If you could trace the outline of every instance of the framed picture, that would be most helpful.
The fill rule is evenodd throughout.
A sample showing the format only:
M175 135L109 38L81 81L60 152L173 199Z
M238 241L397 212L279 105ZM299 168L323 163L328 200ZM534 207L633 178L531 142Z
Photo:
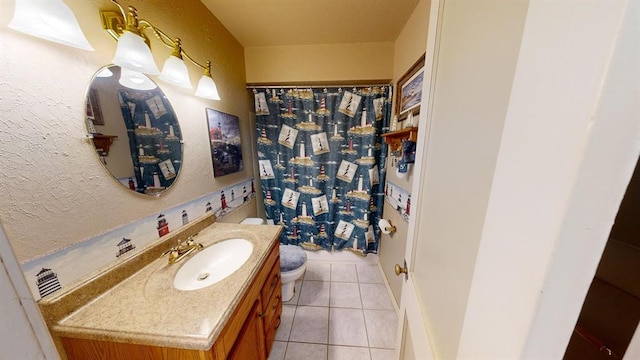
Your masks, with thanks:
M94 125L105 125L102 115L96 89L91 88L88 93L86 103L86 113L87 119L90 119Z
M237 116L228 114L212 109L207 108L206 111L208 123L209 136L214 175L218 177L233 173L238 172L243 170L243 164L241 144L239 120Z
M423 54L419 60L399 79L397 86L398 90L396 92L396 111L399 120L403 120L407 118L410 112L411 113L416 116L420 111L420 106L422 99L422 90L424 79L424 75L425 55Z

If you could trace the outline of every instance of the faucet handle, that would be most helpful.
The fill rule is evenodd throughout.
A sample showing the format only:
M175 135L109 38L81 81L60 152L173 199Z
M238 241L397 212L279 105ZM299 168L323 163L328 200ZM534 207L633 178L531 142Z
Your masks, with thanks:
M194 244L195 243L193 238L194 238L195 235L198 235L196 234L194 235L189 236L185 242L186 245L189 246Z
M176 260L180 255L178 251L176 250L173 250L169 251L169 257L168 259L170 264L176 261Z
M171 253L171 252L175 251L175 248L170 248L170 249L166 251L161 254L161 257L163 257Z
M188 244L188 238L187 240L183 240L179 238L177 240L177 244L175 248L176 249L180 249L186 245Z

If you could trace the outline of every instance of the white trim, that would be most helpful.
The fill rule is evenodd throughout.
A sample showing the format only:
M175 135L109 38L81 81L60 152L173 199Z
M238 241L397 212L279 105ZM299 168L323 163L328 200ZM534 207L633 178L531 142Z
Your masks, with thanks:
M428 334L424 320L425 316L420 307L420 303L412 279L410 279L403 284L402 301L406 306L400 309L405 313L399 313L399 319L401 319L402 323L399 322L399 342L407 335L401 325L406 321L407 326L410 330L412 349L413 354L419 354L418 360L434 360L435 356L428 337L426 337L422 334ZM396 354L396 359L403 359L405 355L403 347L397 345Z
M362 257L348 251L336 251L332 252L325 250L311 251L305 250L308 260L313 261L320 262L339 263L372 264L379 264L379 258L377 254L367 254L367 256Z
M39 354L45 358L43 359L54 360L60 359L52 339L43 319L38 307L30 291L23 274L11 247L3 227L0 223L0 265L0 271L8 276L11 288L2 290L10 293L14 293L18 298L27 321L23 324L7 323L5 320L1 326L8 326L14 329L21 326L31 328L32 333L35 341L31 346L39 346L40 349ZM2 344L3 351L7 352L12 351L18 351L17 348L12 349L11 345L19 347L25 344ZM24 341L29 343L30 339L25 338ZM4 340L0 338L0 342Z
M563 355L599 262L619 206L636 164L640 150L640 125L637 119L640 109L638 98L640 94L640 55L638 26L640 22L640 2L636 0L628 1L603 1L593 10L599 18L597 22L592 21L584 25L593 31L592 36L586 31L584 37L595 46L600 42L610 47L601 46L599 55L595 50L592 55L605 58L606 66L595 108L590 116L588 127L589 139L585 146L583 160L578 173L562 226L559 230L558 239L539 300L538 309L523 354L522 359L559 358ZM606 35L605 41L598 38Z

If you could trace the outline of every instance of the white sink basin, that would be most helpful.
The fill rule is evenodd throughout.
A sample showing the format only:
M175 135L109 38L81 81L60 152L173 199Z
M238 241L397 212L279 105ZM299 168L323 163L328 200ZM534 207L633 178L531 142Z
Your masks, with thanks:
M221 241L198 252L181 267L174 278L174 287L180 290L197 290L214 284L226 278L240 268L248 259L253 251L253 244L246 239L238 238Z

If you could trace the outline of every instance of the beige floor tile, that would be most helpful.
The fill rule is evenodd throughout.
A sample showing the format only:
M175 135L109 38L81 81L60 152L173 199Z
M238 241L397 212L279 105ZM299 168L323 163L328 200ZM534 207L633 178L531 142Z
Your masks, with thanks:
M336 345L361 346L366 347L368 344L364 319L363 311L359 309L354 309L330 308L329 325L329 344Z
M329 308L325 307L297 306L289 341L327 344L328 338L328 326Z

